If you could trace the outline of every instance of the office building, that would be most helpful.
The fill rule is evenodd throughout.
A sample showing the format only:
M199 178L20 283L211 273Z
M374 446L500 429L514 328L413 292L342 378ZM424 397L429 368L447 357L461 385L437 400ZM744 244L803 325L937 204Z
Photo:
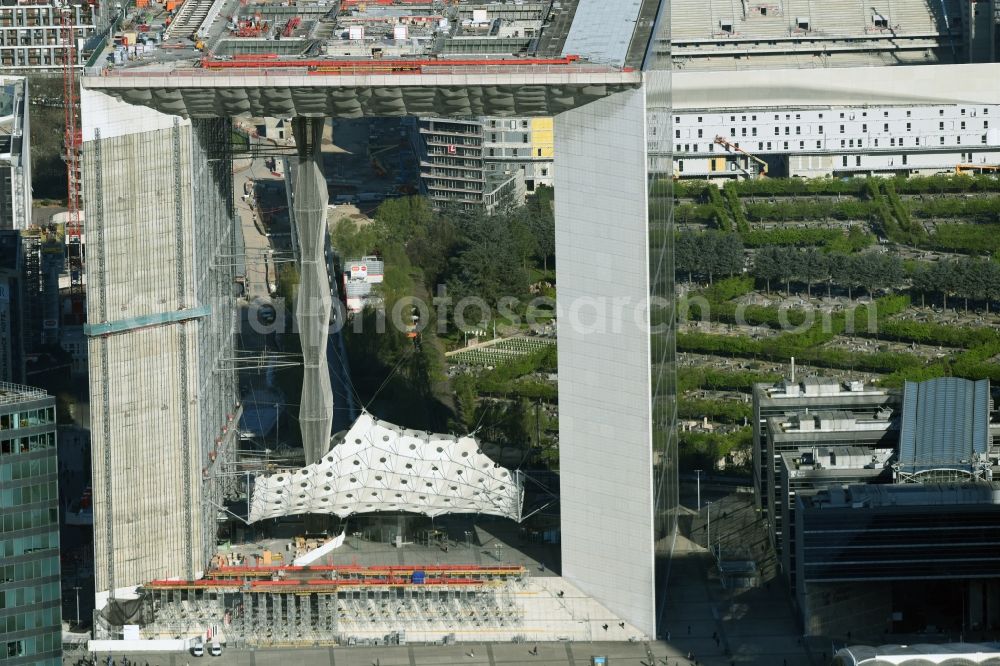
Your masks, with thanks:
M944 378L917 383L906 382L897 457L892 462L892 483L882 473L864 480L866 485L853 484L800 487L795 495L794 540L795 595L806 633L844 634L875 630L906 632L964 631L993 626L1000 620L1000 568L995 564L1000 553L1000 540L995 536L1000 526L1000 487L992 480L998 461L989 426L989 382Z
M24 381L25 363L25 322L26 292L24 286L25 271L24 260L24 250L19 232L15 230L0 231L0 381L18 383Z
M28 71L59 71L63 67L67 53L65 42L64 12L68 13L68 25L78 45L76 49L76 67L82 67L85 63L83 45L91 42L106 23L103 15L109 12L104 3L90 2L74 4L34 0L27 2L4 0L0 5L0 68L7 70Z
M30 225L32 201L29 106L29 81L23 77L0 76L0 229L23 229ZM0 35L5 32L0 27Z
M768 418L779 417L774 433L790 443L784 450L796 451L800 440L805 447L823 442L823 435L799 440L798 426L795 433L787 437L783 434L782 417L819 412L843 411L873 416L885 407L893 409L898 407L900 398L896 393L857 381L841 382L833 379L810 377L796 381L793 367L791 378L774 385L763 383L754 385L752 397L753 421L753 470L756 501L763 517L771 525L774 520L775 492L774 477L780 473L780 454L769 449L768 436ZM828 443L851 444L851 441L832 441ZM805 423L808 428L810 423L805 419Z
M33 665L60 666L62 643L59 537L58 466L56 442L55 399L41 390L3 382L0 387L0 537L0 664L7 666Z
M483 121L435 118L419 120L421 180L424 191L437 206L455 206L468 210L484 210L490 214L503 207L520 205L526 192L525 172L516 165L488 159L486 155L495 155L504 151L504 147L486 146L486 136L497 136L496 132L485 133Z
M304 397L299 417L308 461L329 449L331 397L322 334L329 325L328 282L321 267L327 195L319 158L323 117L377 116L554 118L558 300L569 305L603 299L628 305L577 327L560 318L559 339L561 457L562 575L644 636L656 636L657 565L666 562L672 542L676 502L675 380L669 177L670 143L651 138L670 136L668 61L646 51L655 30L668 30L665 3L612 4L585 0L579 3L569 35L549 43L546 63L492 61L458 66L435 61L350 63L346 74L333 59L312 75L296 71L293 89L263 78L252 58L215 77L214 64L200 62L197 87L179 90L189 63L176 61L173 73L134 78L129 65L82 81L84 192L89 245L87 270L95 490L94 509L98 603L124 597L149 580L176 577L192 580L208 566L218 512L211 498L215 467L227 454L227 412L235 409L236 390L223 360L231 357L232 277L212 253L239 254L230 244L228 117L240 115L292 117L298 152L293 201L301 258L300 302L317 302L315 309L297 312L304 357ZM481 152L481 130L458 123L446 132L462 142L436 142ZM135 272L141 269L170 279L144 280ZM609 466L607 442L615 441L616 464ZM139 164L148 178L122 177ZM161 196L163 182L172 183L173 198ZM590 58L586 65L561 53ZM667 187L650 187L665 177Z
M777 494L773 525L780 526L780 533L772 529L771 538L781 563L782 571L794 593L796 589L796 545L795 518L796 498L799 492L809 492L851 484L891 482L895 451L893 447L886 448L884 443L873 446L854 446L834 445L806 448L781 453L780 489Z
M774 464L767 466L767 509L769 533L777 555L784 561L789 554L784 546L784 530L789 523L785 522L786 510L792 500L797 484L785 476L787 460L783 456L791 455L799 458L801 468L801 457L812 458L814 463L804 465L811 468L809 478L821 478L829 475L834 470L853 467L855 462L852 456L837 458L835 450L827 447L851 447L870 451L868 463L876 449L894 449L898 440L898 423L891 418L893 411L887 407L873 413L826 410L814 412L800 412L780 417L766 418L766 431L763 437L768 455L774 457ZM816 459L814 453L821 445L828 454ZM807 386L822 386L808 383Z

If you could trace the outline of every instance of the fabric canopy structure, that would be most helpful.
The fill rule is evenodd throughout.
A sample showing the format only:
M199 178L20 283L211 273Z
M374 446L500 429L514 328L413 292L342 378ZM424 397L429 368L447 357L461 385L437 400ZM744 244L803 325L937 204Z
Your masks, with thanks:
M349 430L337 438L330 450L317 462L300 469L256 476L250 504L249 522L297 514L334 514L342 518L358 513L394 511L412 512L433 516L451 513L480 513L520 520L523 497L523 485L519 474L502 467L483 454L474 438L407 430L362 413Z

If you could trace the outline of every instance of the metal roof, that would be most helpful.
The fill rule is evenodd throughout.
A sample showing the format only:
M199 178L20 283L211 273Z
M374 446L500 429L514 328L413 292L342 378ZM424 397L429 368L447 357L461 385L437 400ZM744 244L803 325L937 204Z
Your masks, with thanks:
M579 0L570 30L563 48L563 53L577 55L595 62L623 66L625 62L644 0L616 0L612 2L605 0Z
M918 382L905 382L900 441L900 463L904 468L923 469L958 466L968 468L976 454L984 454L988 451L990 439L989 424L989 408L990 396L988 380L973 381L950 377Z

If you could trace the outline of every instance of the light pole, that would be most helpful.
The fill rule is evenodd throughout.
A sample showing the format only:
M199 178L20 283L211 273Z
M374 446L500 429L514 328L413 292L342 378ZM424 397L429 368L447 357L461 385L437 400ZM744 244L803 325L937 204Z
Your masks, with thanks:
M699 512L701 507L700 496L700 477L703 470L697 469L693 471L695 471L696 475L696 505Z
M710 534L710 522L711 514L710 510L711 506L711 501L707 501L707 530L706 545L710 553L712 552Z
M80 624L80 611L79 590L81 589L78 585L73 587L76 593L76 622L78 627Z

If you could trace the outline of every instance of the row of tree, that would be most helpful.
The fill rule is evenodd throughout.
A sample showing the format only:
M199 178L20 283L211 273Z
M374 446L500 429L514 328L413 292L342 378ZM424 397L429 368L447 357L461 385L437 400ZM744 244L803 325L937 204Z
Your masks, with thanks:
M941 297L943 307L948 308L948 297L956 297L964 300L966 309L970 300L983 303L988 311L991 302L1000 300L1000 264L980 258L959 258L955 259L944 259L932 264L920 264L914 271L912 278L912 290L922 296L929 295Z
M755 250L749 268L750 274L761 282L769 292L773 283L784 283L788 292L792 282L804 284L809 295L813 286L820 283L834 284L849 290L849 296L855 287L864 287L869 293L901 285L905 278L902 260L892 255L871 252L855 254L825 253L816 248L800 248L789 246L765 246ZM692 281L696 275L707 279L710 284L718 277L742 274L747 263L740 235L717 232L683 232L676 235L675 246L675 271Z

